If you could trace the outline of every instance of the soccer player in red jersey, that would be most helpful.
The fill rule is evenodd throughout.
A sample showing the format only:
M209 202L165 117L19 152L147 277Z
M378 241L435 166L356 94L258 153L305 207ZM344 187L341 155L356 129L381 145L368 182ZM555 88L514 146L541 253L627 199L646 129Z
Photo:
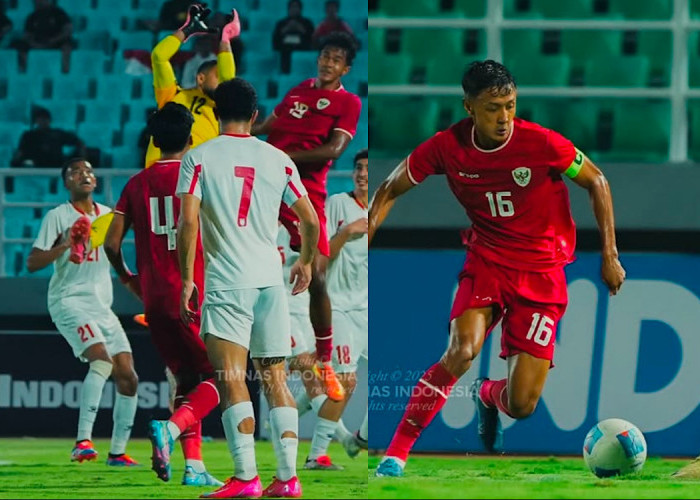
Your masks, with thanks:
M575 245L575 227L562 174L589 192L602 241L602 279L612 295L618 293L626 274L619 261L614 228L613 204L608 183L601 171L568 140L553 131L515 117L517 91L513 77L503 65L490 60L472 63L463 76L464 106L470 116L422 143L394 170L375 192L369 212L369 242L399 197L430 175L446 175L449 187L465 209L472 224L466 239L468 251L450 316L448 348L439 361L423 374L412 394L403 417L376 472L377 476L401 476L410 451L420 434L442 408L454 384L468 370L494 326L502 319L502 357L508 360L508 378L500 380L476 379L470 391L477 407L479 434L487 450L494 452L503 446L498 410L519 420L534 412L552 364L556 327L567 306L567 291L564 267L572 261Z
M195 486L223 484L207 472L202 461L201 448L201 420L219 403L219 395L213 380L214 371L208 359L205 346L199 337L199 322L184 325L179 316L179 299L181 292L180 275L176 244L176 231L181 202L175 194L181 158L189 149L191 142L192 114L185 106L170 101L149 119L148 126L156 145L161 151L161 159L132 177L127 183L115 208L115 215L108 231L104 245L109 259L123 283L143 299L146 317L154 344L166 364L177 379L175 411L168 421L150 421L150 437L154 443L153 468L160 479L170 481L169 457L175 439L180 438L185 458L185 472L182 483ZM138 275L131 274L123 262L121 247L123 238L130 227L134 229ZM203 259L201 242L197 250L194 275L198 288L203 291Z
M327 196L326 181L328 171L333 161L340 157L355 134L361 109L361 98L344 89L340 79L349 71L355 56L355 41L349 33L334 32L324 39L318 59L318 76L304 81L289 91L271 115L253 129L253 135L268 135L268 142L287 153L298 167L302 182L318 215L322 233L319 238L318 249L313 268L313 279L309 288L310 298L310 315L316 339L316 355L320 363L329 398L336 401L342 401L344 396L342 387L335 376L330 363L332 352L331 306L326 286L326 273L330 252L329 241L326 232L325 202ZM300 244L297 218L290 208L283 205L279 218L291 234L291 248L298 248Z

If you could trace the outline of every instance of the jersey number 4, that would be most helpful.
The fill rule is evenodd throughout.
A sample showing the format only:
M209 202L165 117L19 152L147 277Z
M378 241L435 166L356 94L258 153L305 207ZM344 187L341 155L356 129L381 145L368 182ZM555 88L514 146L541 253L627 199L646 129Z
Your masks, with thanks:
M160 223L161 219L159 206L160 204L160 199L156 197L150 197L150 220L152 232L157 235L167 235L168 250L176 250L176 240L177 230L174 217L173 196L167 196L163 198L163 203L165 220L165 224Z

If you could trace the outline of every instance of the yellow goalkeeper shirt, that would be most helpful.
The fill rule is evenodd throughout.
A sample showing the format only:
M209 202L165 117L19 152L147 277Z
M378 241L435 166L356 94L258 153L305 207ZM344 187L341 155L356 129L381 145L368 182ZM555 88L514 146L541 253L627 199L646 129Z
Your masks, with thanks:
M219 135L219 123L214 111L215 103L198 88L182 89L177 83L172 66L169 61L180 47L181 43L175 36L170 35L157 44L152 53L153 82L156 101L159 109L171 101L184 105L191 111L194 118L192 133L193 147ZM217 56L217 69L220 83L235 77L235 63L231 52L219 52ZM160 149L155 147L151 137L145 159L146 169L161 157Z

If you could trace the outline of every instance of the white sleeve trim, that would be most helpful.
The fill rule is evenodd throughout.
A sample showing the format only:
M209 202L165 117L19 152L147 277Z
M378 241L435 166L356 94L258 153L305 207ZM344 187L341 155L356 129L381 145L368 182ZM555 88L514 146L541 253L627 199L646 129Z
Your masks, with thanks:
M332 129L334 130L338 130L350 136L351 140L355 136L348 131L344 129L335 127L337 128Z
M419 184L414 178L411 173L410 168L410 154L406 159L406 171L410 181L415 185Z

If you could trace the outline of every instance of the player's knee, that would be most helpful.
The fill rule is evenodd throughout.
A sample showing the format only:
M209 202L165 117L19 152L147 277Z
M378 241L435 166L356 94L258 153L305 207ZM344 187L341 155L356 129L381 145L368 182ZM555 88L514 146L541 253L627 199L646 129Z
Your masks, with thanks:
M315 272L309 285L309 293L313 295L318 295L326 293L326 277L325 272L321 271Z
M458 342L451 344L443 359L446 367L449 372L456 376L460 376L466 372L471 366L471 364L477 353L472 344L467 342Z
M253 434L255 430L255 421L253 417L247 417L240 421L237 427L239 432L243 434Z
M96 360L89 362L89 370L99 375L106 380L110 377L113 369L113 362L101 359L96 359Z
M354 392L357 383L355 373L346 373L344 374L338 374L338 377L346 392L346 397L348 397Z
M539 396L535 394L527 394L521 395L509 393L508 398L509 410L512 417L516 419L522 419L528 417L535 411L539 398Z
M118 388L118 392L125 395L132 396L137 393L138 383L139 379L135 371L133 369L120 372L119 376L117 380L115 380Z

